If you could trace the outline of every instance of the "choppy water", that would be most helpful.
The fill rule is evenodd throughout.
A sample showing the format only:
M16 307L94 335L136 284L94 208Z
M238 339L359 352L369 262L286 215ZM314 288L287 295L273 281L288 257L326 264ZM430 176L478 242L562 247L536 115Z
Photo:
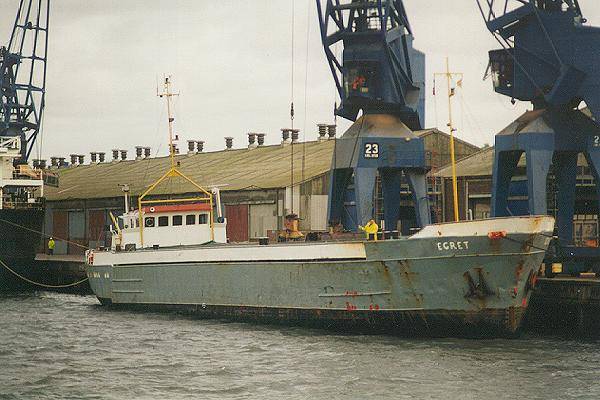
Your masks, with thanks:
M192 319L180 315L107 311L98 305L95 298L52 293L38 293L23 295L0 295L0 399L51 399L74 398L97 399L247 399L565 399L600 399L600 342L583 342L533 337L516 340L410 340L381 336L342 336L320 331Z

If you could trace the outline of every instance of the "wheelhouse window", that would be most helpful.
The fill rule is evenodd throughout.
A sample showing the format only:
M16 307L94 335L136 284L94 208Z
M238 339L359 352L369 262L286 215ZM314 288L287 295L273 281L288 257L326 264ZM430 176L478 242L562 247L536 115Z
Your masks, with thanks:
M208 222L208 215L206 214L200 214L199 217L199 224L207 224Z
M192 215L186 215L186 225L195 225L196 223L196 215L194 214L190 214Z
M155 217L146 217L144 220L144 225L146 228L150 228L155 226Z
M180 226L182 225L182 221L183 219L181 215L174 215L172 218L172 225L175 226Z
M160 227L164 227L169 225L169 217L167 216L162 216L158 217L158 226Z

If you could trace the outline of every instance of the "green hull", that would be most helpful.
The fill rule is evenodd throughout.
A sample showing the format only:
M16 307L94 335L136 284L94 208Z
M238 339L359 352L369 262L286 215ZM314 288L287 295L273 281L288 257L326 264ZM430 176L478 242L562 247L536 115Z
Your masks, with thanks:
M122 262L104 266L95 261L88 269L91 288L103 304L140 309L170 309L181 310L208 317L323 327L349 332L381 332L404 335L447 336L511 336L518 333L536 275L548 244L548 231L537 234L511 234L509 238L490 239L486 236L446 236L438 238L417 238L358 243L352 246L364 246L365 259L343 259L319 260L301 259L303 254L324 244L302 244L285 246L286 253L296 251L299 260L213 261L193 260L175 262L185 249L157 251L172 252L173 262L166 261L137 263L136 258L143 259L145 251L122 258ZM260 246L227 246L228 250L237 254L244 251L250 260L253 253L263 250Z

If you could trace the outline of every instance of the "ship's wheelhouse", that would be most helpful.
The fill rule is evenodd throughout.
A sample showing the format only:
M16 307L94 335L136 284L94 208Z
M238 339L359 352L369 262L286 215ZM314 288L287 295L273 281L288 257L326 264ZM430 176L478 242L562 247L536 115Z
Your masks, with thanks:
M213 221L211 227L211 211L209 203L199 203L197 204L167 205L160 205L142 208L141 219L138 210L127 213L120 217L123 228L113 232L113 248L117 250L117 246L125 250L129 250L141 248L164 247L205 244L212 241L226 244L226 221L222 217L217 221ZM140 222L142 225L144 241L143 247L140 238Z

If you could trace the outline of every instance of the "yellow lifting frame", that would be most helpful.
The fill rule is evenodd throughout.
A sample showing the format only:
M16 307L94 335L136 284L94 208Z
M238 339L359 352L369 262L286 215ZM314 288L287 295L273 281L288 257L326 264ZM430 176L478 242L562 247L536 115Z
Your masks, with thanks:
M214 230L213 195L211 193L181 172L173 164L168 172L161 177L144 192L138 199L138 213L140 232L140 239L141 247L144 248L144 239L143 235L144 223L143 205L151 204L170 203L193 202L208 201L210 205L209 216L211 235L211 240L214 240ZM190 183L199 190L199 192L206 195L206 197L199 197L175 199L151 200L143 200L149 195L150 195L157 186L166 179L173 177L180 177Z

